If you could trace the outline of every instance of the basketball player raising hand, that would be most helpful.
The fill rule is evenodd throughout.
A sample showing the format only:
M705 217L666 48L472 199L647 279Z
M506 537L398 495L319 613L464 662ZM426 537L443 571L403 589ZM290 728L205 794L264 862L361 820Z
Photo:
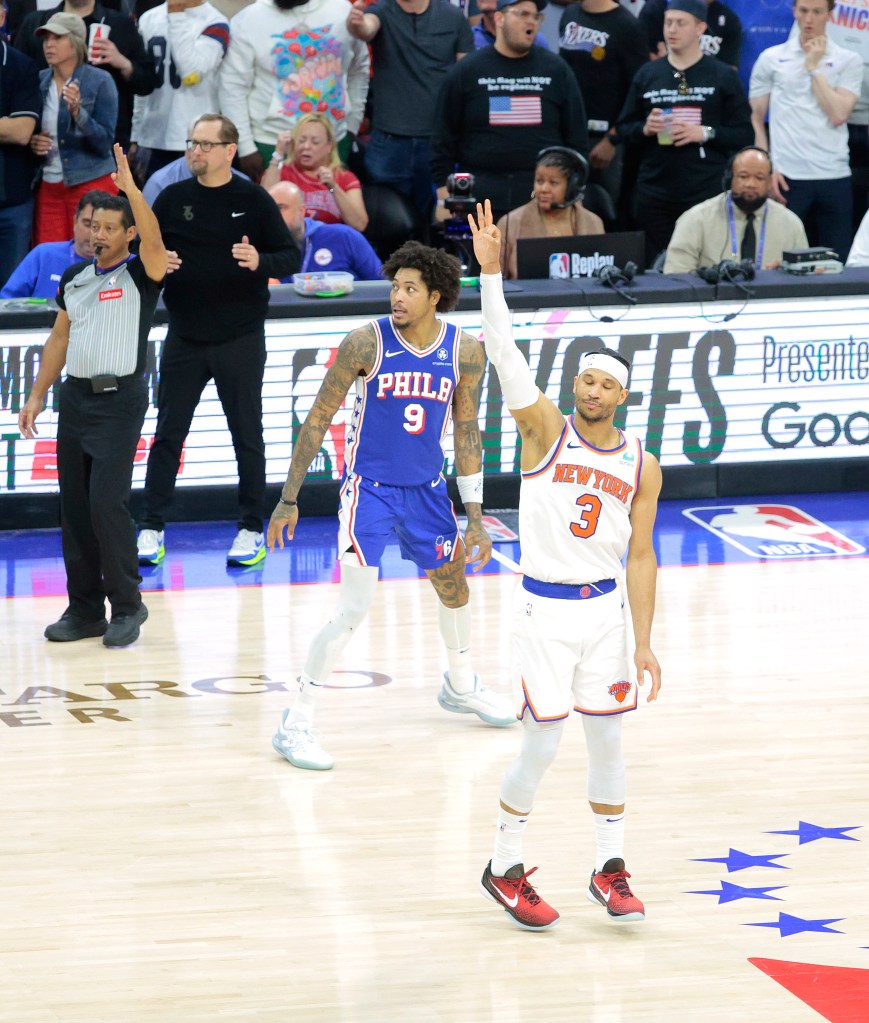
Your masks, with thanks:
M624 859L625 774L621 740L622 714L637 707L638 688L650 676L649 702L656 699L661 683L660 667L650 647L657 568L652 536L662 475L656 458L644 451L638 437L614 427L614 414L628 397L629 364L618 353L604 348L581 357L574 385L575 411L567 418L539 389L514 341L500 273L500 236L487 201L469 220L481 270L483 331L487 356L499 376L506 405L516 421L522 441L519 521L523 580L516 591L513 632L515 667L524 734L520 752L503 777L494 854L481 879L482 893L502 906L520 927L537 931L555 925L560 915L537 895L522 861L522 840L539 782L554 759L571 709L581 714L588 748L587 794L595 820L597 852L586 896L619 922L644 920L644 906L630 889ZM624 583L621 559L628 550ZM634 648L632 669L629 663L629 645Z

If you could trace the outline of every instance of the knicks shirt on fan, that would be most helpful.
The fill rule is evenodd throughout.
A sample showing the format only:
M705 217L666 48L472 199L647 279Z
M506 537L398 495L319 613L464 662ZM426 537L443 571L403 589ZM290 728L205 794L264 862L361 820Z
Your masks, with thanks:
M459 377L459 354L461 331L457 326L441 321L438 338L426 350L418 350L409 345L395 327L390 316L373 322L377 340L377 354L371 372L356 382L356 397L346 437L345 466L347 473L356 473L366 479L398 486L415 486L429 482L433 484L441 477L444 461L443 440L449 425L453 396Z
M620 431L620 443L611 450L596 449L582 439L569 416L561 435L539 465L534 469L522 472L519 519L521 543L521 570L538 581L578 585L619 577L631 534L630 512L642 470L643 448L638 436Z

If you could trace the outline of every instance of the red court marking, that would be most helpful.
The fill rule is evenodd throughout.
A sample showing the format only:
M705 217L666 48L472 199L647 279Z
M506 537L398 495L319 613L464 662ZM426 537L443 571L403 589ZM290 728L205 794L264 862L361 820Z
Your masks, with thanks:
M749 962L785 988L831 1023L864 1023L869 1017L869 969L837 967L755 958L749 958Z

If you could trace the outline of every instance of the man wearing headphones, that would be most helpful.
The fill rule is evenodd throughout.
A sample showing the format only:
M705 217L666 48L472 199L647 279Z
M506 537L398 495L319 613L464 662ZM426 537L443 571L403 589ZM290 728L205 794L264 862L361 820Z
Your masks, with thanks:
M502 241L501 258L502 271L505 278L514 280L518 275L517 268L516 241L521 238L602 234L605 227L600 217L584 208L582 201L589 173L588 163L580 153L567 147L552 146L542 149L537 155L531 201L511 211L498 221Z
M679 218L668 246L664 269L664 273L688 272L726 260L750 260L756 269L772 269L780 265L783 250L806 248L808 243L803 223L793 212L770 198L773 165L769 154L763 149L749 146L736 153L729 163L722 182L723 192L692 207Z

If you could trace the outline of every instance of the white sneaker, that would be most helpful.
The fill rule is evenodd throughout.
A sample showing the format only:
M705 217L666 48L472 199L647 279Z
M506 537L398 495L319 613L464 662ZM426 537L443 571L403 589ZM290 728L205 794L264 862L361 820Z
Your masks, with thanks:
M310 723L303 721L291 723L287 721L290 712L287 708L283 713L281 724L272 741L273 748L294 766L301 769L323 771L332 769L335 760L321 747L318 737Z
M436 698L442 708L452 712L465 714L470 713L476 714L483 721L498 727L507 727L515 724L518 719L511 701L482 685L477 675L474 676L475 687L472 692L465 694L457 694L450 685L448 672L445 672L443 685Z
M140 531L137 538L138 560L140 565L157 565L165 557L164 534L163 530L158 531L146 528Z
M264 560L266 555L266 547L262 532L256 532L242 528L238 533L227 555L227 564L231 566L249 566L254 565Z

